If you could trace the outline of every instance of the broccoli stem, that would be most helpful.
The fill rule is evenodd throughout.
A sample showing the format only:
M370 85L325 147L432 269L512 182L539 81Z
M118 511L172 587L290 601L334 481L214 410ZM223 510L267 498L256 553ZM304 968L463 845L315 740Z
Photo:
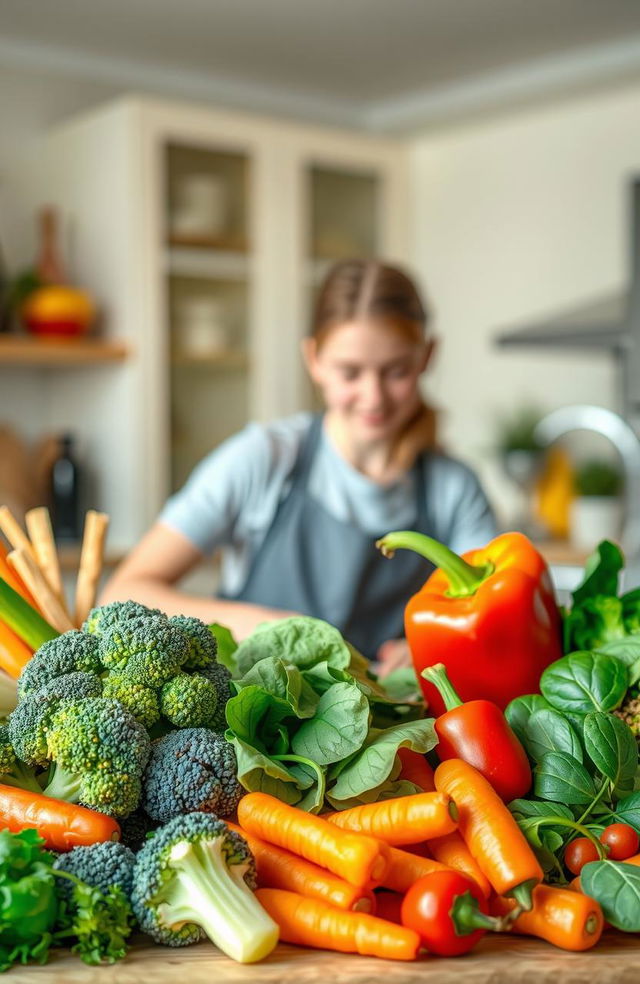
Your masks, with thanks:
M22 763L16 760L9 773L2 773L0 776L0 783L10 786L15 787L36 793L41 793L42 791L33 771Z
M54 764L50 773L46 786L41 791L44 795L71 803L78 803L80 796L80 790L82 779L80 774L67 772L58 765Z
M210 841L179 841L171 851L171 866L175 875L166 884L161 896L157 898L159 920L171 928L178 928L187 922L199 925L216 946L230 957L241 963L255 962L265 957L276 945L279 933L278 927L262 907L244 880L247 864L226 864L223 837Z

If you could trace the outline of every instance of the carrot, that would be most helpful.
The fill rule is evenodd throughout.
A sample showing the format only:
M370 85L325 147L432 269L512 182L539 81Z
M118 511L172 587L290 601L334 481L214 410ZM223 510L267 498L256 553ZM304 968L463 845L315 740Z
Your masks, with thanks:
M120 827L114 819L96 811L40 794L0 784L0 825L15 833L27 828L35 828L44 840L46 847L59 851L67 851L76 846L111 840L120 840Z
M389 865L388 847L371 837L360 836L338 829L320 817L301 811L265 793L252 792L242 798L238 807L238 820L241 827L251 834L303 857L343 878L351 884L361 888L380 881Z
M397 893L404 894L420 878L435 871L450 870L443 864L434 860L418 856L396 848L389 847L391 863L380 885Z
M17 679L26 663L30 660L33 653L32 649L11 629L0 619L0 668L13 678Z
M244 837L255 859L259 887L286 889L311 898L321 899L340 909L371 912L373 908L373 896L370 891L356 887L320 867L281 848L266 842L248 833L232 822L226 821L228 827Z
M561 948L572 951L582 951L590 948L597 943L602 933L604 922L600 905L595 900L578 892L553 886L540 884L533 890L533 906L530 911L521 913L512 925L510 931L543 939ZM517 904L513 901L496 897L491 904L492 914L500 916L507 915Z
M489 898L492 892L491 885L480 869L460 834L455 831L450 834L429 841L427 847L433 858L445 865L467 875L475 881L485 898Z
M329 822L343 829L369 834L391 845L404 845L450 833L457 827L457 811L455 802L447 795L440 792L426 792L386 800L356 807L332 814L328 818Z
M488 781L474 768L460 759L449 759L438 766L435 772L435 782L438 790L454 799L459 811L459 830L470 852L488 881L499 895L513 895L524 909L532 908L531 894L533 887L543 879L543 872L533 852L512 815Z
M4 545L0 541L0 576L26 601L35 609L39 611L37 604L20 576L9 564L7 560L8 552Z
M426 792L435 791L434 778L434 773L432 768L423 754L416 752L411 749L402 747L398 749L397 754L400 760L402 767L398 778L407 780L412 782L422 790Z
M368 914L342 911L324 902L277 889L258 889L256 895L260 903L280 928L280 937L282 941L304 946L379 957L387 959L412 960L416 958L421 945L419 935L414 931Z

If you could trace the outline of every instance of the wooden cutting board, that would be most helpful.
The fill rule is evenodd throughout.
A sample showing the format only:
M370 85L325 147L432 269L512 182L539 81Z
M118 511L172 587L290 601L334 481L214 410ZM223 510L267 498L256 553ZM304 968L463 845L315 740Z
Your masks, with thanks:
M62 951L47 965L11 969L11 978L23 984L152 984L305 984L380 984L384 981L390 984L636 984L640 979L640 935L606 932L597 947L584 953L567 953L542 942L522 937L497 936L485 937L471 954L456 959L424 958L414 963L401 963L280 945L266 961L251 965L240 965L224 956L208 943L175 949L136 943L125 960L112 966L90 967Z

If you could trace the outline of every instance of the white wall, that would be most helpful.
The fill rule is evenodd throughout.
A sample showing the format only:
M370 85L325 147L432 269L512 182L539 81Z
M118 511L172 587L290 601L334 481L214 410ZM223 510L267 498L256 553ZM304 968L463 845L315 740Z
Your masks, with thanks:
M625 287L629 257L629 223L627 179L640 171L640 85L505 118L421 136L412 142L410 199L413 203L413 245L415 266L433 299L441 348L429 390L445 410L445 434L449 447L478 466L491 493L504 511L511 501L496 463L488 460L496 413L530 402L549 409L572 402L592 402L617 409L616 377L608 356L553 350L496 349L491 340L499 330L544 319Z

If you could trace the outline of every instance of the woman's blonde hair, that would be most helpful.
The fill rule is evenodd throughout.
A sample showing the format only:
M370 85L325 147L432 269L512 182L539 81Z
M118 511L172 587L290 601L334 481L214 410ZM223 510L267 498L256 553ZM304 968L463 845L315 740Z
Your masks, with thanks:
M319 348L334 328L349 321L360 320L380 321L417 344L424 343L429 318L427 309L413 280L400 268L374 260L350 259L336 263L329 271L320 289L315 307L311 333ZM410 468L422 451L436 448L436 410L422 400L416 412L399 435L392 455L394 463L402 468Z

